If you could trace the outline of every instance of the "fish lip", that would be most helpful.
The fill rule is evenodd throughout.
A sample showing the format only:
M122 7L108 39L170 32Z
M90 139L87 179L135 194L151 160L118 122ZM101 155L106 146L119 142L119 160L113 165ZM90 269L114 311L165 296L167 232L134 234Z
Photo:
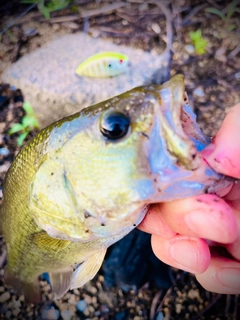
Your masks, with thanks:
M167 82L160 86L154 86L154 90L156 90L158 94L158 105L156 108L156 116L160 122L161 137L162 135L164 137L168 151L178 164L189 170L194 170L198 167L200 162L199 155L199 148L205 148L210 142L201 131L196 121L196 116L193 112L189 104L187 93L185 92L184 79L183 75L178 74L173 77ZM197 143L199 147L198 149Z

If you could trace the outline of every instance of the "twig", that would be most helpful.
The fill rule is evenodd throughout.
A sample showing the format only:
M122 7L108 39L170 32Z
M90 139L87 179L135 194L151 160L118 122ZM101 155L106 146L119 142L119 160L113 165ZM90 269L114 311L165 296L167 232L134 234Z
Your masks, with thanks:
M48 22L53 23L58 23L69 22L73 22L82 18L78 15L69 15L67 16L63 16L51 18L48 21ZM41 22L46 22L46 19L43 17L42 17L38 20Z
M195 15L201 10L207 6L207 4L205 3L197 6L192 10L191 11L182 21L182 26L184 26L188 24L189 22L193 17Z
M232 58L236 56L240 51L240 43L228 56L228 58Z
M161 84L169 80L170 74L170 67L172 59L173 51L172 53L173 36L172 15L172 13L170 9L164 4L160 1L158 0L149 0L148 3L150 3L154 4L158 6L165 16L166 21L167 43L165 51L162 54L163 58L163 62L152 76L150 81L154 84ZM161 35L159 35L159 39L161 39Z
M167 297L171 295L173 289L172 285L167 291L165 295L162 300L157 309L157 313L159 313L160 312Z
M164 14L166 19L166 23L167 39L167 44L166 51L170 51L172 50L173 36L172 18L171 12L161 1L155 0L150 0L149 3L152 3L158 6Z
M93 27L91 27L87 30L90 32L101 31L99 32L113 33L116 35L114 36L124 35L126 35L124 36L129 35L129 30L118 30L115 28L104 26L97 26L97 28Z
M137 22L142 19L145 15L145 13L140 15L139 14L137 15L131 15L131 16L125 13L119 12L117 10L116 15L118 16L123 19L124 19L129 22L133 23Z
M155 312L156 310L157 304L161 296L162 292L162 290L158 291L160 292L157 292L152 301L152 303L150 309L150 320L154 320L155 316Z
M20 15L20 16L13 21L0 32L0 35L4 35L2 34L4 33L10 28L20 19L35 6L38 4L36 3L35 3L31 5L21 14Z
M126 5L126 3L124 2L117 2L119 3L115 3L108 5L104 6L98 9L94 9L90 10L80 11L80 16L84 18L93 16L106 13L110 11L116 10L117 9Z
M227 316L228 315L231 302L231 296L232 295L228 294L226 295L226 299L225 314L226 318Z
M221 9L221 6L217 4L214 0L207 0L207 2L208 2L212 5L218 9Z
M233 320L235 320L239 319L238 314L238 303L239 295L235 295L234 300L234 307Z
M236 87L232 85L228 82L222 79L216 79L219 85L221 85L227 88L237 92L239 91L237 87L236 89Z
M202 310L193 318L191 319L194 320L199 320L200 317L211 308L213 307L213 305L217 303L217 302L222 296L221 294L217 294L215 298Z
M175 17L174 22L173 20L174 25L177 35L179 43L181 44L183 43L182 38L181 25L182 27L182 17L181 17L179 4L176 2L174 3L172 3L172 10Z

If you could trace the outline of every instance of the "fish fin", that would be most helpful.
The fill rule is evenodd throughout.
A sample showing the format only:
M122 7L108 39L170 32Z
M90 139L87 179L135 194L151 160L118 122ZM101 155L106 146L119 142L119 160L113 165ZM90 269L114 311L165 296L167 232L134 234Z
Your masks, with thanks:
M35 245L42 251L48 252L51 251L57 252L62 250L69 246L71 243L72 242L68 240L56 239L49 236L46 231L41 231L31 235L32 240Z
M31 282L24 282L17 278L12 272L8 266L4 269L4 280L6 284L12 286L19 294L23 294L25 299L25 302L29 303L36 304L40 303L41 299L40 287L39 284L38 277L33 278Z
M71 280L73 273L73 268L71 267L67 267L65 268L58 269L55 271L49 272L50 283L52 288L52 291L54 295L54 299L60 299L70 288Z
M107 250L105 249L101 249L103 250L99 251L92 255L86 260L74 271L71 282L70 289L73 289L78 288L82 286L87 282L93 278L99 270L102 264L105 255Z

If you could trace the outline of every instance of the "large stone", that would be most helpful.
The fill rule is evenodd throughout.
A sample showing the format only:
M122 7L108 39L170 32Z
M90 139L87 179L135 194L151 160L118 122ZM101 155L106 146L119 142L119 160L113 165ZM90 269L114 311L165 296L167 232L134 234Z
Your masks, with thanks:
M83 108L95 103L109 98L138 86L151 83L153 74L162 67L165 62L166 65L166 57L152 52L148 53L141 50L117 45L102 39L95 39L83 33L77 33L58 38L45 46L23 57L8 69L3 76L3 80L23 90L25 100L31 103L37 115L42 126L67 115L78 111ZM102 51L114 51L129 55L131 65L128 72L112 78L96 78L80 77L75 74L76 67L89 56Z

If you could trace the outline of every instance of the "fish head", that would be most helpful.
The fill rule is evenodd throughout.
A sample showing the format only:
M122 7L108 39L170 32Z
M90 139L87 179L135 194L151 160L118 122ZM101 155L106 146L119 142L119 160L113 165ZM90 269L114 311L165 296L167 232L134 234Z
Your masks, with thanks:
M194 195L205 192L214 192L227 186L231 183L215 172L202 157L201 152L209 143L197 125L195 117L188 103L187 96L185 92L183 76L177 75L163 85L152 85L133 89L125 93L85 109L75 115L66 118L52 125L51 129L44 129L51 131L46 144L45 157L35 164L36 172L30 188L30 207L36 223L52 237L77 241L87 241L107 237L113 237L121 233L127 233L140 223L146 213L148 204L172 200Z

